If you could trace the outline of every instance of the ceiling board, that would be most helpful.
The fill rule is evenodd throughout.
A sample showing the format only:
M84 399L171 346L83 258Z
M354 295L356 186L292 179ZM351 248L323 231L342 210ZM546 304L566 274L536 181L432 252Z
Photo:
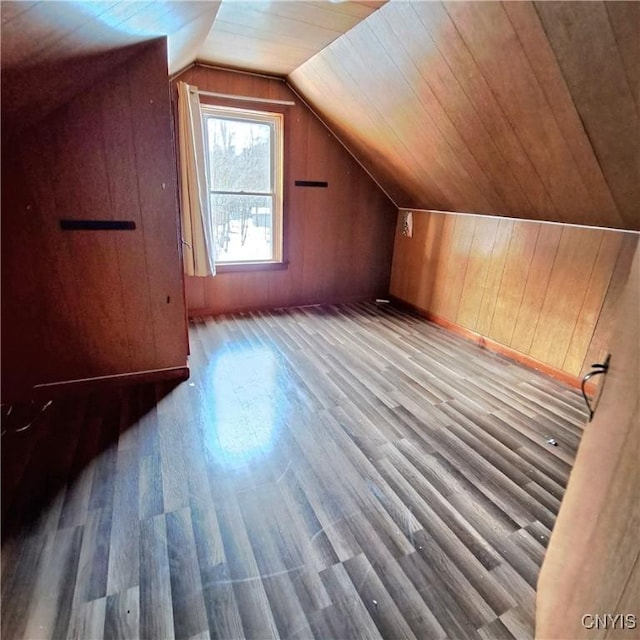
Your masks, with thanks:
M247 1L223 0L212 28L197 55L200 61L250 70L286 75L371 14L385 2L355 2L333 3L329 2Z
M71 2L51 1L26 3L9 1L0 3L1 21L2 118L5 125L24 126L43 116L90 85L101 75L125 60L131 52L126 48L165 36L168 40L168 71L176 71L194 60L198 49L212 25L219 3L214 1L198 2Z
M2 70L55 63L77 56L99 53L162 36L167 36L169 43L169 65L172 70L178 70L178 60L183 62L184 52L171 41L186 29L191 37L181 39L182 49L189 49L192 57L213 23L220 2L80 2L50 1L30 3L5 1L0 4L2 16Z
M390 1L289 74L288 80L336 132L399 206L455 211L640 230L640 198L638 194L640 131L634 92L640 82L638 40L640 13L630 4L554 2L415 2Z

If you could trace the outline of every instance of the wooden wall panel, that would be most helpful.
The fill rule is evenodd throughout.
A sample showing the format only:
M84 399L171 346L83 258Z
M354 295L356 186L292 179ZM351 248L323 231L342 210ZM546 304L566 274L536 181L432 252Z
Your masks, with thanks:
M580 371L583 367L584 359L595 330L596 324L602 310L601 300L603 301L612 280L614 267L620 253L623 237L618 234L614 235L608 234L602 237L589 279L587 287L568 348L562 368L568 370Z
M638 234L505 219L423 212L414 212L414 238L406 238L396 231L390 294L441 320L462 327L570 376L579 376L590 363L598 361L610 337L611 320L609 311L629 270L630 256L638 242ZM592 344L595 339L599 345L596 360Z
M295 106L282 108L285 119L285 171L284 180L285 256L289 267L280 271L220 272L213 278L187 278L187 305L191 311L218 313L240 310L328 302L387 295L388 290L396 209L379 188L297 96L280 80L197 66L183 73L179 78L204 90L222 93L295 101ZM328 182L328 188L312 188L294 187L295 180L319 180ZM236 106L276 110L275 106L236 102Z
M640 616L640 597L638 580L640 504L640 469L638 465L638 453L640 449L640 317L640 254L637 253L624 294L619 301L614 334L610 347L611 363L593 421L586 426L537 583L536 608L536 638L543 640L550 638L638 638L637 620ZM582 623L587 614L629 615L635 617L635 625L619 619L617 624L590 628Z
M476 224L470 250L460 304L458 310L458 317L461 324L468 327L477 327L481 304L489 269L490 260L487 259L492 253L500 221L496 220L487 220L487 224ZM444 225L446 216L437 216Z
M589 282L602 237L598 234L584 228L566 227L563 231L547 288L543 305L538 318L536 329L529 353L536 359L548 363L557 368L561 368L572 336Z
M517 315L513 310L520 310L535 248L540 226L532 222L513 225L505 260L491 325L488 336L502 344L511 344L515 327Z
M177 183L177 165L173 150L172 119L167 83L166 54L160 46L149 51L146 65L132 64L127 66L131 105L131 122L136 161L137 188L140 200L141 223L140 230L147 263L147 283L150 299L151 317L146 319L148 328L153 334L156 347L156 359L168 362L184 362L185 350L188 338L185 320L183 279L180 273L180 235L178 226Z
M607 355L614 328L616 308L623 288L629 276L635 249L638 243L637 237L627 233L622 239L622 245L615 264L604 303L600 312L584 363L581 375L585 374L592 363L603 362Z
M482 297L480 302L478 319L475 328L477 332L487 336L494 318L500 283L504 270L513 224L507 220L499 220L491 255L488 260L488 266L482 289Z
M100 376L185 366L188 345L177 224L176 171L171 138L171 117L166 75L166 42L158 41L141 46L132 62L119 68L3 148L2 295L2 380L3 402L27 397L33 385ZM136 222L136 231L61 231L59 219L127 219Z
M538 319L544 302L547 289L555 261L563 228L557 225L541 225L531 263L522 301L516 317L516 323L512 340L511 346L522 353L529 353L537 326Z
M389 2L288 75L290 81L352 149L399 206L494 215L640 230L638 110L634 108L634 90L640 83L640 60L636 35L640 33L640 12L627 3L518 2Z

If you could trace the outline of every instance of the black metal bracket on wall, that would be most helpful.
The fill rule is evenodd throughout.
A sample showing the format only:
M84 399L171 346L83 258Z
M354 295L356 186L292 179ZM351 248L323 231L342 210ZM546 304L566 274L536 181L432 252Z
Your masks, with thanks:
M596 407L592 406L586 392L586 383L593 377L599 375L607 374L610 364L611 354L608 354L604 362L605 363L596 363L591 365L592 370L590 371L583 377L581 385L582 394L589 412L589 422L592 421Z

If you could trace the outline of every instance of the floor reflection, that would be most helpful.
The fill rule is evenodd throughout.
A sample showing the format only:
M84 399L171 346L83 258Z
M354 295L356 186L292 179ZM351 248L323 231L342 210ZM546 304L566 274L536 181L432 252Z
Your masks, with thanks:
M212 400L208 403L207 430L205 441L209 452L215 462L226 466L239 467L269 454L275 445L285 412L285 404L279 391L277 355L267 346L242 345L227 349L219 353L211 363L205 379L207 387L203 391Z

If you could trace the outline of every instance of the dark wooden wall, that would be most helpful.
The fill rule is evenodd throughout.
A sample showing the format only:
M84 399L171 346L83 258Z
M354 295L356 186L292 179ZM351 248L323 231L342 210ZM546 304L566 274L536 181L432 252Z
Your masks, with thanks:
M368 298L388 294L396 209L380 189L296 95L280 80L195 66L177 78L204 89L221 93L295 101L295 106L282 108L285 120L285 159L284 178L285 256L289 263L287 270L220 273L211 278L187 278L187 304L191 311L219 313L243 309L267 308ZM328 181L328 188L295 187L295 180ZM275 106L240 102L235 105L277 111Z
M177 181L172 141L165 40L141 45L137 54L45 119L2 146L2 386L4 402L27 393L33 385L186 365L187 345L183 282L180 263L176 189ZM60 231L59 220L64 218L133 220L136 231Z
M638 88L640 84L640 4L636 2L389 2L289 75L290 82L301 91L339 137L349 145L400 207L475 213L640 230L640 117Z
M612 325L615 304L628 275L634 250L638 243L638 234L488 217L419 212L414 214L414 237L408 239L397 232L391 283L391 294L437 317L481 335L555 369L577 377L606 356Z

